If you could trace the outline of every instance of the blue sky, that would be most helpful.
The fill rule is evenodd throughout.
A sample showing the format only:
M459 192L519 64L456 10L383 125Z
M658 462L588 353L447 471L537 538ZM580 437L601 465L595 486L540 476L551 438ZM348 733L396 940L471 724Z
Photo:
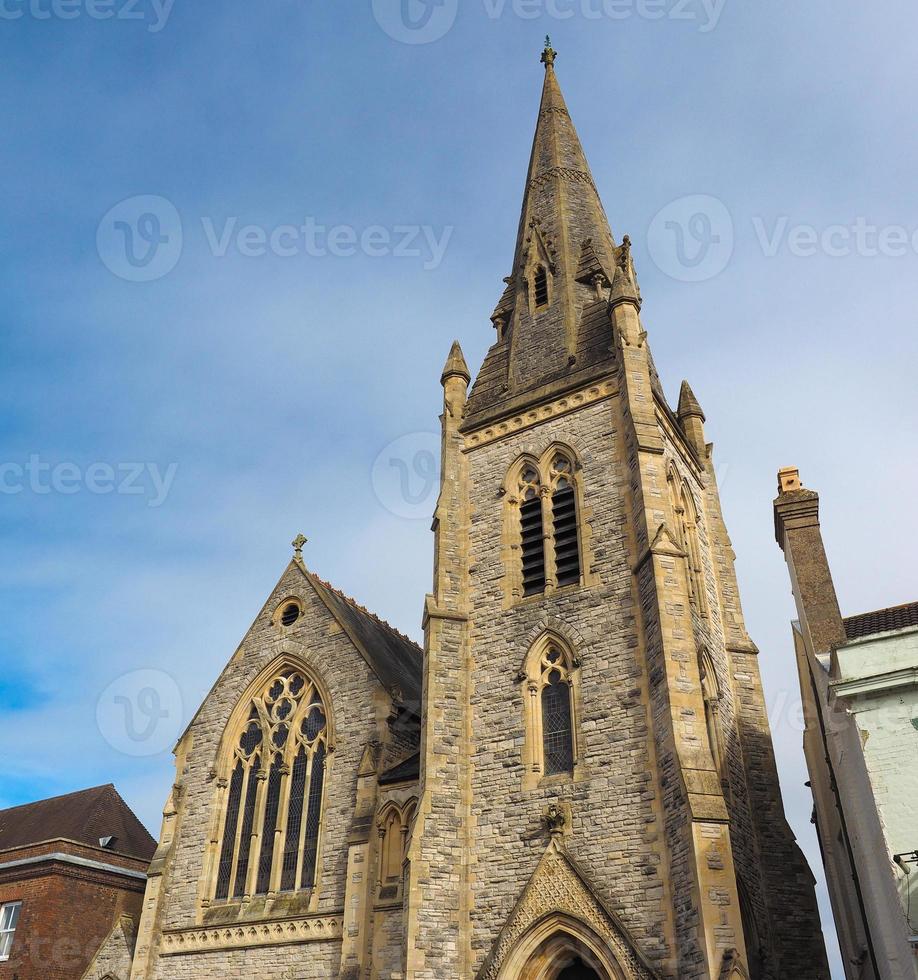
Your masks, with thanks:
M430 575L432 490L425 465L440 406L439 371L455 336L475 369L493 335L489 317L509 269L541 79L538 55L547 31L559 53L557 70L617 237L630 233L643 292L645 325L670 399L687 376L708 414L750 630L760 647L789 816L821 880L795 712L789 584L770 518L777 467L794 462L823 497L823 524L843 611L849 614L916 598L908 542L915 539L915 384L918 230L913 4L895 0L882 7L668 0L444 0L424 27L400 28L396 0L243 4L111 0L1 0L2 235L0 240L1 474L0 710L4 713L0 807L112 780L155 833L172 774L169 735L190 717L283 569L294 533L305 531L309 565L416 637ZM149 723L161 738L133 740L116 722L113 697L134 698L136 733ZM681 262L694 234L713 248L709 263ZM658 235L674 216L686 226L682 253ZM395 454L406 465L407 497L385 464ZM282 228L311 226L311 245ZM131 265L124 231L134 221Z

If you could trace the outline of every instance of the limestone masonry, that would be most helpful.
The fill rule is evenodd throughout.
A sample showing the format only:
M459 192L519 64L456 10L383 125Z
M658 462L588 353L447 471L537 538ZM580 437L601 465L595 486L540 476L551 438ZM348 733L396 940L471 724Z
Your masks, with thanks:
M818 980L829 977L811 875L784 816L755 645L747 635L701 407L686 383L675 411L667 405L640 317L641 297L628 238L614 239L554 72L555 51L544 51L545 80L512 267L492 319L497 334L474 383L457 342L443 371L441 492L434 515L434 585L425 602L423 650L310 572L297 553L178 745L175 775L137 933L130 980L405 978L416 980L639 978Z

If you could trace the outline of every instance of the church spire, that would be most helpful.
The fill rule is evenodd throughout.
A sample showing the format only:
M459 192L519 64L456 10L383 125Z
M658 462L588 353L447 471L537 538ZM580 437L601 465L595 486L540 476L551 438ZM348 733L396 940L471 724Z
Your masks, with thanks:
M469 404L471 415L492 414L537 397L544 387L582 379L586 372L597 374L611 365L611 340L607 309L610 291L621 260L580 141L561 90L555 70L557 54L548 37L540 59L545 68L542 95L529 164L511 273L492 319L497 330L497 341L477 378Z
M550 37L546 37L546 46L541 56L545 71L542 96L523 201L515 264L525 257L532 222L537 221L556 243L556 248L568 247L575 261L579 259L579 249L587 239L611 266L614 248L611 231L577 132L570 115L555 72L557 53L552 47Z

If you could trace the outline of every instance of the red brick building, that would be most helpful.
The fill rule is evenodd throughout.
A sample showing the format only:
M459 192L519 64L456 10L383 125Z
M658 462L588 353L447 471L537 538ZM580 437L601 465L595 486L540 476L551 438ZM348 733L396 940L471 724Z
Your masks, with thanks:
M0 980L79 980L91 965L102 942L121 929L132 942L133 922L139 919L149 863L156 843L111 784L0 811Z

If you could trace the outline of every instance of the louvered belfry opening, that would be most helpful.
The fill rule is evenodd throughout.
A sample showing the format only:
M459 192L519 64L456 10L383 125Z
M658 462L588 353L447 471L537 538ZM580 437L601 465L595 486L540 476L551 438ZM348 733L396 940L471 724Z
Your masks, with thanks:
M557 584L561 586L578 583L580 579L581 569L578 528L576 497L571 481L571 464L566 458L558 457L553 464L554 489L552 501L553 528Z
M536 270L534 282L534 291L535 305L538 307L544 306L548 304L548 281L547 272L545 268L541 266Z
M233 750L234 767L230 778L214 894L216 901L241 898L249 894L264 895L277 890L288 891L313 889L317 873L326 754L327 724L325 709L319 691L300 672L288 668L275 677L252 702L246 725Z
M520 507L523 590L524 597L544 592L546 579L545 575L544 534L539 476L533 468L527 468L522 475L522 501Z

